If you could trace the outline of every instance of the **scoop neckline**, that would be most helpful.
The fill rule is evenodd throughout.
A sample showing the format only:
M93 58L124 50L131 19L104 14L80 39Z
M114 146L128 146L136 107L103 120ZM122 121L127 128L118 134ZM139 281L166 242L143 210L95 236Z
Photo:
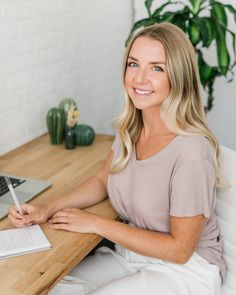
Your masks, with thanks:
M165 146L159 151L148 157L142 160L138 160L137 157L136 150L136 146L137 145L133 144L133 157L135 162L139 164L145 163L150 161L160 156L171 148L177 140L177 139L181 137L182 136L178 134Z

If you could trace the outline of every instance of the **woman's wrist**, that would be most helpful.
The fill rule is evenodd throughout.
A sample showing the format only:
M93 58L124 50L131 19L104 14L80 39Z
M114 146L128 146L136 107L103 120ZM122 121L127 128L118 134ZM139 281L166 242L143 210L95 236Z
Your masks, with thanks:
M49 204L42 205L43 210L47 213L46 214L48 217L49 219L57 210L55 207L54 203L47 203Z
M98 220L94 223L94 233L101 236L105 236L107 233L109 226L112 227L112 223L115 221L111 219L103 216L98 216Z

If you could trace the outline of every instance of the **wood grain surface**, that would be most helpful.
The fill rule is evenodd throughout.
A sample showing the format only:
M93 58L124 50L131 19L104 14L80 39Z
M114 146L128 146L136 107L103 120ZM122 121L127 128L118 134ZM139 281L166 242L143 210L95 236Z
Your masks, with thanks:
M102 165L109 151L114 138L114 136L96 135L94 143L90 146L82 147L78 147L72 150L66 150L63 145L57 146L50 145L48 135L43 135L35 140L1 157L0 158L0 169L1 173L8 173L26 177L50 180L53 186L41 194L31 201L32 204L42 204L54 199L72 190L82 181L98 172ZM47 251L1 260L0 261L0 295L17 295L21 294L28 295L39 295L47 294L48 290L53 286L65 275L80 261L100 242L102 238L94 234L80 234L63 231L49 229L46 222L41 227L52 244L53 248ZM86 210L112 218L116 218L117 214L112 208L108 200L106 200ZM0 230L13 228L7 217L0 222Z

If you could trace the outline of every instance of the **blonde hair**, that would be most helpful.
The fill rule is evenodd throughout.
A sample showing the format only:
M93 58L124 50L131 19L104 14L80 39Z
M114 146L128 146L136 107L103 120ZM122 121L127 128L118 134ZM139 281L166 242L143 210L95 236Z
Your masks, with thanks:
M170 23L159 23L145 28L139 31L132 39L127 46L123 62L123 84L124 82L128 57L132 46L135 40L140 37L145 37L160 41L165 48L167 57L167 68L170 84L170 92L167 98L163 101L160 112L161 118L169 130L177 134L189 135L191 134L202 135L209 139L215 151L215 163L217 179L217 186L222 187L224 182L219 175L219 156L220 152L218 142L208 127L206 122L204 109L200 93L200 86L199 72L194 49L191 43L184 32L176 26ZM127 93L125 91L125 102L123 111L117 120L115 126L120 135L122 144L121 154L111 169L111 173L116 173L122 170L126 165L130 157L132 149L132 145L136 143L140 135L141 130L143 126L142 115L141 111L135 108Z

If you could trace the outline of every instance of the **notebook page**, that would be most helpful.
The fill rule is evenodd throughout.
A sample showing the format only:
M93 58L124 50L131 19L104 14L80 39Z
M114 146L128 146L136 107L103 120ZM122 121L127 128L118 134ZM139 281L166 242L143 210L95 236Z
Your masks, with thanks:
M45 250L51 247L50 243L41 229L39 225L34 225L29 227L23 228L17 228L8 230L0 231L0 258L4 258L17 255L24 253L29 253L34 252L38 250Z

